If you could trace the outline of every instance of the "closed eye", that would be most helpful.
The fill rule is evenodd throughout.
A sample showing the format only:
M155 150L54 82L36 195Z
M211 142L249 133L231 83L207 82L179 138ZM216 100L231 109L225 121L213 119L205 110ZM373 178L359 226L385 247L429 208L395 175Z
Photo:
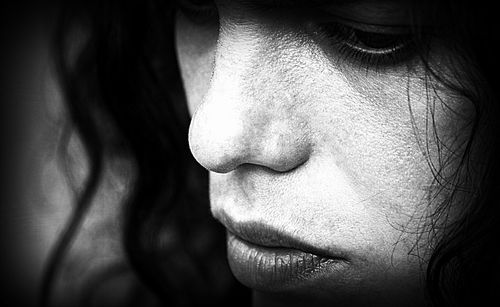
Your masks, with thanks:
M319 25L319 31L322 37L338 50L346 57L357 61L361 64L369 67L373 66L380 67L378 66L396 65L408 59L416 53L416 48L414 36L408 27L397 27L357 24L350 22L338 21L340 22L330 22Z

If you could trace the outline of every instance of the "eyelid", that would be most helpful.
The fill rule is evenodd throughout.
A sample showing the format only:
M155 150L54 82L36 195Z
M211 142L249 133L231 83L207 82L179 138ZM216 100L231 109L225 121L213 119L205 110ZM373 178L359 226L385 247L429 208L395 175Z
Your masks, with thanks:
M325 13L343 17L351 20L355 22L380 25L395 26L408 26L412 15L416 14L412 5L405 1L389 0L374 1L370 0L355 0L348 3L338 4L334 3L324 9Z
M385 24L369 23L356 20L337 15L329 14L329 18L322 18L320 24L337 23L347 26L360 31L372 33L392 35L407 35L411 33L412 26L408 25L394 24L395 25Z

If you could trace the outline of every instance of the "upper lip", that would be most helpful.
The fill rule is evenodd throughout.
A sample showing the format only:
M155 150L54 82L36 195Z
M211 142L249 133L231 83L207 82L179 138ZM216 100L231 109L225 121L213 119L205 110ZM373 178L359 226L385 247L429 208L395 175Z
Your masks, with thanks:
M322 257L347 261L347 259L342 252L334 252L336 254L314 246L306 242L300 241L288 234L280 231L271 226L258 222L252 222L236 223L224 212L218 212L217 219L226 227L229 232L243 240L256 245L273 248L287 248L299 250L303 252L314 254Z

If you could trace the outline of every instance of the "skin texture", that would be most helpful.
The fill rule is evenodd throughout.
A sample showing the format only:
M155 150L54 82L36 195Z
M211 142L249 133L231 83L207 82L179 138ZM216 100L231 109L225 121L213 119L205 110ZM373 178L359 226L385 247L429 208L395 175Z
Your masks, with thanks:
M238 223L260 222L334 255L342 254L348 261L347 268L291 289L269 289L256 287L234 272L247 286L254 287L254 305L291 305L312 302L318 305L335 302L339 305L424 305L423 285L425 266L433 246L431 233L426 226L431 222L429 216L437 204L448 197L448 188L439 193L432 167L443 166L443 177L451 176L456 168L472 115L470 103L438 86L431 87L418 57L382 67L370 66L350 58L315 35L305 23L300 23L295 9L259 9L258 4L245 6L241 1L216 1L219 17L199 24L179 13L176 25L177 51L189 109L192 115L189 139L191 150L196 160L210 172L210 197L212 214L219 219L226 215ZM375 1L343 5L338 12L368 23L400 21L404 10L379 10ZM433 46L431 64L436 66L443 51L438 44ZM305 20L315 20L314 14L305 13ZM452 206L450 212L452 218L457 210ZM335 12L335 6L323 11Z

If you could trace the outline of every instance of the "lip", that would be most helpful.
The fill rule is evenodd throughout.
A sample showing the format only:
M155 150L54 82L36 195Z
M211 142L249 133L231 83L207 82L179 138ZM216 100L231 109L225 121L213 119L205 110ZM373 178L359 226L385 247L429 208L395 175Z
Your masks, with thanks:
M275 229L262 223L234 223L226 214L220 214L218 218L227 229L227 248L229 265L236 278L245 285L256 290L267 291L279 291L295 289L310 285L324 277L339 273L349 265L349 260L340 253L333 255Z

